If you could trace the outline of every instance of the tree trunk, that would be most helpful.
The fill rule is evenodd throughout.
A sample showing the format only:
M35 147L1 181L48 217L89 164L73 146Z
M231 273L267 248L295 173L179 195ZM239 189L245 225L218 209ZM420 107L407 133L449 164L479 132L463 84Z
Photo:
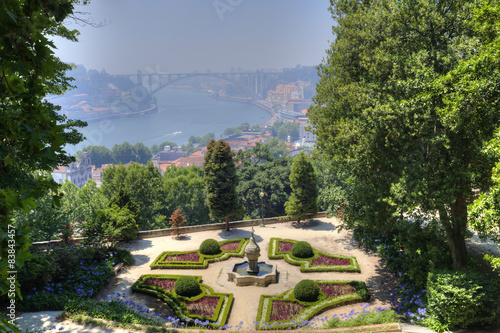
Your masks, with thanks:
M451 205L451 212L450 216L451 228L446 232L448 244L452 255L454 266L457 269L466 266L467 256L467 251L465 241L465 233L467 225L467 204L466 197L462 194L458 194L455 203Z
M225 218L226 227L226 231L227 231L231 230L229 228L229 218L227 215Z

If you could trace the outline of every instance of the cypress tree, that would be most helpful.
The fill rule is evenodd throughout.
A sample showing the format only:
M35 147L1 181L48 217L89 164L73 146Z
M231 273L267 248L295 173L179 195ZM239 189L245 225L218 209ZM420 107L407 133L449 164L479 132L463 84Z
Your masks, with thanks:
M308 155L301 151L295 158L293 162L289 179L291 183L292 193L285 205L285 211L287 215L299 222L304 219L310 217L318 212L317 197L318 197L317 182L317 176L313 166L310 161Z
M236 167L233 158L233 154L228 143L223 140L216 141L212 139L207 146L207 151L204 162L204 175L207 191L207 203L210 210L211 217L219 219L224 218L226 223L226 231L229 231L229 217L241 215L243 211L242 206L238 200L236 189L237 183Z

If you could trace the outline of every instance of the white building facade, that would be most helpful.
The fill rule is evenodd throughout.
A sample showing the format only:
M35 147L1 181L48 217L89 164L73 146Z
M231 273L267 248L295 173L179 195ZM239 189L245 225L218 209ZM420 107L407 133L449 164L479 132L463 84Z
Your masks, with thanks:
M80 188L84 186L88 179L92 179L92 168L90 156L87 152L83 152L80 163L75 162L71 163L67 166L61 166L56 169L52 172L52 177L57 183L62 184L66 178Z

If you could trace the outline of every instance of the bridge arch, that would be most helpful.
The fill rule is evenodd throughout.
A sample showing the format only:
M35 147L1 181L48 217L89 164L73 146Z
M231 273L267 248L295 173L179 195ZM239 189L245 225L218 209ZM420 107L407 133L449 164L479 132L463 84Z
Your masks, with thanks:
M249 96L257 97L258 95L253 89L234 80L230 78L225 75L221 75L206 73L191 73L193 74L146 74L142 76L150 76L154 77L156 75L160 76L159 83L159 87L156 88L150 91L150 95L156 94L156 93L169 85L187 78L196 77L207 77L214 78L226 81L231 83L243 89L251 95ZM171 79L168 78L166 82L162 82L161 77L164 76L169 76L167 75L176 76L175 78ZM255 75L248 75L248 79L255 81Z

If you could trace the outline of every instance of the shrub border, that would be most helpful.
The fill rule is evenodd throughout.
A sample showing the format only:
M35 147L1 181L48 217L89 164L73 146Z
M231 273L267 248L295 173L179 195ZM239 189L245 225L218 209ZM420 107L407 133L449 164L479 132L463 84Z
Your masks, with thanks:
M256 329L260 330L271 329L279 330L295 328L306 325L309 319L333 307L346 305L352 303L356 303L368 300L370 296L365 283L361 281L349 280L313 280L314 282L324 284L353 284L358 292L345 295L337 296L326 298L323 292L320 293L320 299L315 302L308 302L297 300L293 294L293 289L288 290L278 296L272 295L261 295L259 303L256 321ZM307 307L290 320L275 322L269 322L272 309L272 302L276 300L291 301Z
M310 258L299 258L292 255L291 252L279 252L279 242L284 242L297 243L298 241L289 239L275 238L271 238L269 244L268 255L269 259L283 259L290 264L300 266L300 271L305 273L310 272L361 272L356 258L352 256L338 255L334 255L324 252L318 250L313 247L314 256ZM312 265L312 260L317 258L321 255L326 256L331 258L346 259L350 260L351 265Z
M233 251L226 251L221 249L221 253L214 255L203 255L199 250L183 251L166 251L161 253L150 265L150 269L203 269L207 268L209 263L227 260L232 257L244 257L244 250L249 241L249 238L241 238L237 239L234 239L219 241L219 245L221 246L226 243L240 241L240 243L237 249ZM187 254L189 253L198 253L199 257L199 262L189 261L163 261L169 255Z
M208 325L213 328L220 328L225 325L233 302L233 293L215 293L213 289L207 285L203 284L199 284L202 290L202 294L192 297L185 297L176 294L174 290L170 292L157 286L145 285L145 281L149 278L177 279L186 275L145 274L141 276L134 284L131 289L134 291L149 294L159 298L170 306L178 318L186 322L186 325L195 325L194 320L209 321ZM219 300L214 313L214 316L210 318L192 314L188 311L184 301L197 301L205 296L212 297L218 297ZM200 276L193 276L199 283L203 277Z

